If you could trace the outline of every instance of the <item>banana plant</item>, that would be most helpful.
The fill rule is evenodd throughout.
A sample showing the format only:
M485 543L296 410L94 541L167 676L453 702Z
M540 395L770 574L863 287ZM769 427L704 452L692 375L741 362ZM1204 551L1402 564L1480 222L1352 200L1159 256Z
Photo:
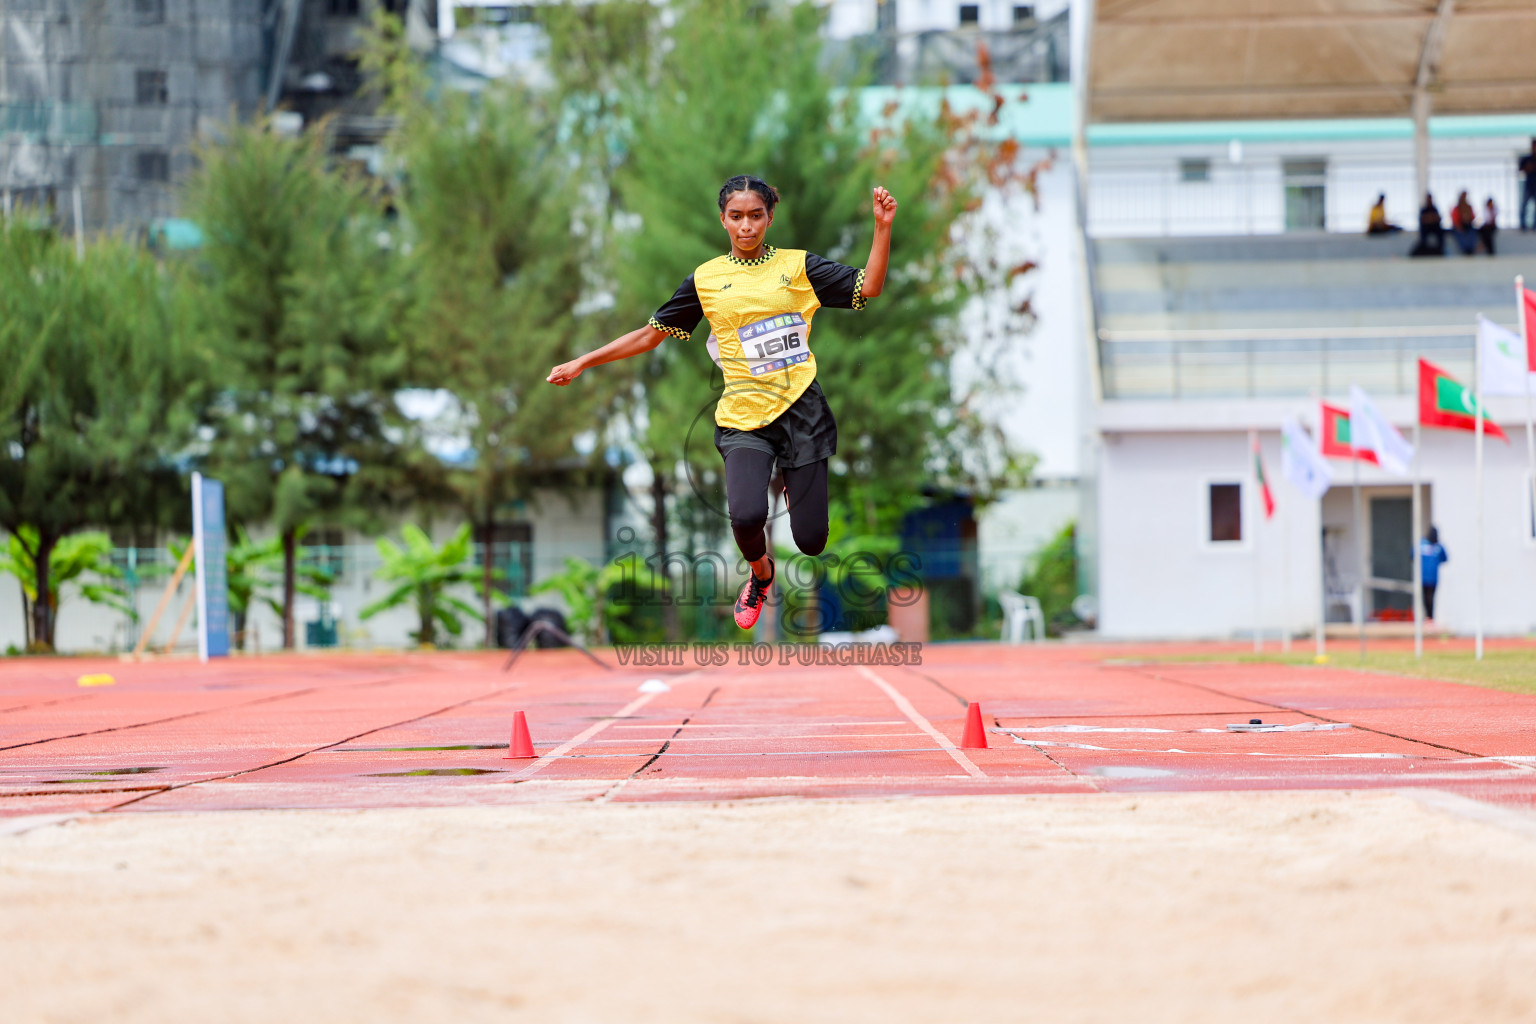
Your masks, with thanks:
M387 610L414 602L419 627L411 634L420 646L436 646L439 627L455 638L462 633L462 619L481 620L479 609L449 592L450 588L466 584L478 590L482 585L482 573L471 564L471 528L467 523L440 547L435 546L424 531L408 523L401 530L404 548L385 538L378 539L377 548L384 564L374 574L384 582L396 584L393 590L361 610L360 617L365 620Z
M43 598L50 610L50 620L56 620L60 596L66 583L77 585L81 597L92 603L109 607L136 620L137 614L124 584L125 574L111 559L113 544L106 532L88 531L66 535L53 547L48 563L49 592ZM33 553L37 546L36 531L24 525L17 535L8 536L4 547L0 549L0 571L16 577L21 586L29 650L33 645L31 607L38 601L36 564Z

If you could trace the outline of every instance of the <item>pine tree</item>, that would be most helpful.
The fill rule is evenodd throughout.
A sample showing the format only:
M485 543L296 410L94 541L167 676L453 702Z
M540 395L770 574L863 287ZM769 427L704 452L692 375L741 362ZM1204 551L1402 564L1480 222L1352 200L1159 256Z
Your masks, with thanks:
M283 646L293 647L297 546L302 526L320 517L372 525L378 512L404 502L396 442L401 419L394 398L407 362L398 334L402 273L380 197L360 181L328 166L320 130L295 138L277 135L266 120L229 126L225 140L202 149L200 168L187 185L186 208L208 239L189 275L197 297L199 326L219 355L227 386L211 417L216 434L209 463L226 482L232 518L273 523L283 541Z
M19 214L0 223L0 364L6 368L0 379L0 522L33 570L31 640L36 649L54 649L57 581L50 578L60 540L88 526L141 525L157 518L160 508L186 491L175 461L187 453L210 366L178 327L168 281L147 255L113 238L91 244L82 259L52 231Z
M420 66L400 43L396 22L380 21L370 61L388 88L388 107L400 120L389 141L402 183L399 200L410 243L412 383L444 393L445 411L433 425L467 447L445 462L425 447L418 448L420 477L441 486L472 522L484 552L481 587L487 646L495 642L491 612L493 539L498 507L532 497L537 486L570 492L592 480L574 446L576 435L596 431L598 406L614 382L589 379L570 389L556 389L544 382L550 368L578 351L578 334L591 346L596 337L579 312L589 260L590 234L580 231L577 188L583 179L577 149L562 138L556 98L503 81L474 94L429 91Z
M957 160L957 147L968 126L943 110L932 116L910 115L871 131L869 113L856 110L859 83L838 83L822 68L821 12L809 4L764 4L749 0L689 0L681 5L654 82L629 101L634 123L616 185L625 207L643 216L642 227L626 238L614 274L622 283L620 307L632 323L641 323L697 265L729 249L714 202L721 182L733 174L754 173L776 186L783 197L768 239L771 244L808 250L857 267L865 264L871 235L870 192L876 184L887 186L901 203L893 237L891 271L883 293L861 313L822 312L813 337L820 377L838 419L841 439L831 482L835 504L847 514L855 511L868 529L890 530L953 450L943 443L958 422L948 366L958 335L953 319L976 287L960 266L953 242L957 224L975 201L978 178ZM668 342L655 352L646 373L647 454L662 477L681 458L695 463L694 479L719 466L712 444L712 412L720 380L703 347L706 324L691 343Z

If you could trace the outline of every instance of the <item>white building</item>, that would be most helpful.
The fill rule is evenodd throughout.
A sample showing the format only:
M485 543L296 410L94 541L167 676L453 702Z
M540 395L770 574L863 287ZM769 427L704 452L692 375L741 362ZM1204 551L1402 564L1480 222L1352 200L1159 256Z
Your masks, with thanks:
M1304 14L1217 11L1172 0L1151 16L1132 5L1099 6L1085 22L1091 79L1079 83L1079 168L1085 176L1092 328L1085 333L1091 400L1084 452L1083 581L1098 597L1100 632L1113 637L1215 637L1312 628L1323 610L1332 622L1408 611L1413 552L1409 480L1370 467L1335 461L1335 483L1319 504L1281 479L1278 427L1295 414L1315 433L1319 400L1346 405L1350 385L1359 384L1406 434L1416 416L1416 360L1423 355L1470 384L1474 320L1479 312L1512 327L1516 318L1514 276L1536 274L1536 243L1516 232L1517 160L1536 135L1536 79L1525 61L1498 62L1496 40L1529 27L1528 12L1500 9L1458 19L1453 4L1383 12L1367 4ZM1484 626L1493 634L1536 629L1536 545L1521 402L1492 398L1487 405L1513 443L1486 442L1482 567L1478 566L1472 435L1426 429L1420 449L1426 524L1436 524L1451 555L1436 599L1438 625L1466 634L1475 628L1480 574ZM1498 207L1497 255L1409 258L1423 189L1429 189L1444 216L1464 189L1480 215L1489 196ZM1249 434L1256 431L1279 510L1271 521L1260 515ZM1366 211L1380 193L1404 234L1365 238ZM1394 17L1394 31L1362 31L1364 21Z

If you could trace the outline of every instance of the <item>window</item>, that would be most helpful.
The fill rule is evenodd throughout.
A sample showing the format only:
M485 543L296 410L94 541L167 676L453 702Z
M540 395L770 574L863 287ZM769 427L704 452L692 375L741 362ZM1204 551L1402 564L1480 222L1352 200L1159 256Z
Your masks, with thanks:
M492 584L499 593L517 596L525 594L531 582L532 564L532 525L525 523L495 523L491 530L491 561L493 570L499 570L502 576ZM474 563L478 567L484 564L483 528L477 528Z
M1204 183L1210 181L1211 169L1211 160L1207 158L1188 158L1180 160L1180 180L1185 183Z
M340 579L345 569L344 531L339 528L327 527L308 530L303 536L301 557L304 565L327 573L333 580Z
M138 527L127 528L119 527L111 529L110 536L113 546L111 562L128 577L124 582L128 586L138 585L141 575L150 567L162 565L175 561L168 550L158 546L154 528Z
M1031 23L1035 20L1034 5L1019 5L1015 4L1012 9L1013 15L1013 23L1016 25L1022 25Z
M169 153L163 150L147 150L137 153L137 176L139 180L153 182L168 182L170 178L169 167Z
M897 24L897 11L896 0L878 0L876 12L877 18L877 30L883 32L895 31Z
M360 13L360 0L328 0L327 13L334 17L357 17Z
M973 4L963 4L959 6L959 24L962 26L975 26L979 24L979 5Z
M136 21L141 24L158 24L164 22L164 0L133 0L133 11Z
M1327 166L1325 160L1283 160L1285 200L1286 231L1320 231L1325 229L1325 191Z
M1242 538L1242 485L1238 483L1213 483L1208 486L1209 515L1208 540L1212 543L1241 542Z
M140 105L164 105L168 103L168 92L167 71L141 69L136 71L135 80L136 102Z

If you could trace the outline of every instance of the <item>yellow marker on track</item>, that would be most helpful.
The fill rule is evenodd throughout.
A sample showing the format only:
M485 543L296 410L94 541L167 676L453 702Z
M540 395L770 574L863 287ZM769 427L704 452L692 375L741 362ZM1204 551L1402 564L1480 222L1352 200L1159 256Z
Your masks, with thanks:
M115 685L115 679L111 674L102 674L89 674L81 675L77 681L78 686L84 687L105 686Z

